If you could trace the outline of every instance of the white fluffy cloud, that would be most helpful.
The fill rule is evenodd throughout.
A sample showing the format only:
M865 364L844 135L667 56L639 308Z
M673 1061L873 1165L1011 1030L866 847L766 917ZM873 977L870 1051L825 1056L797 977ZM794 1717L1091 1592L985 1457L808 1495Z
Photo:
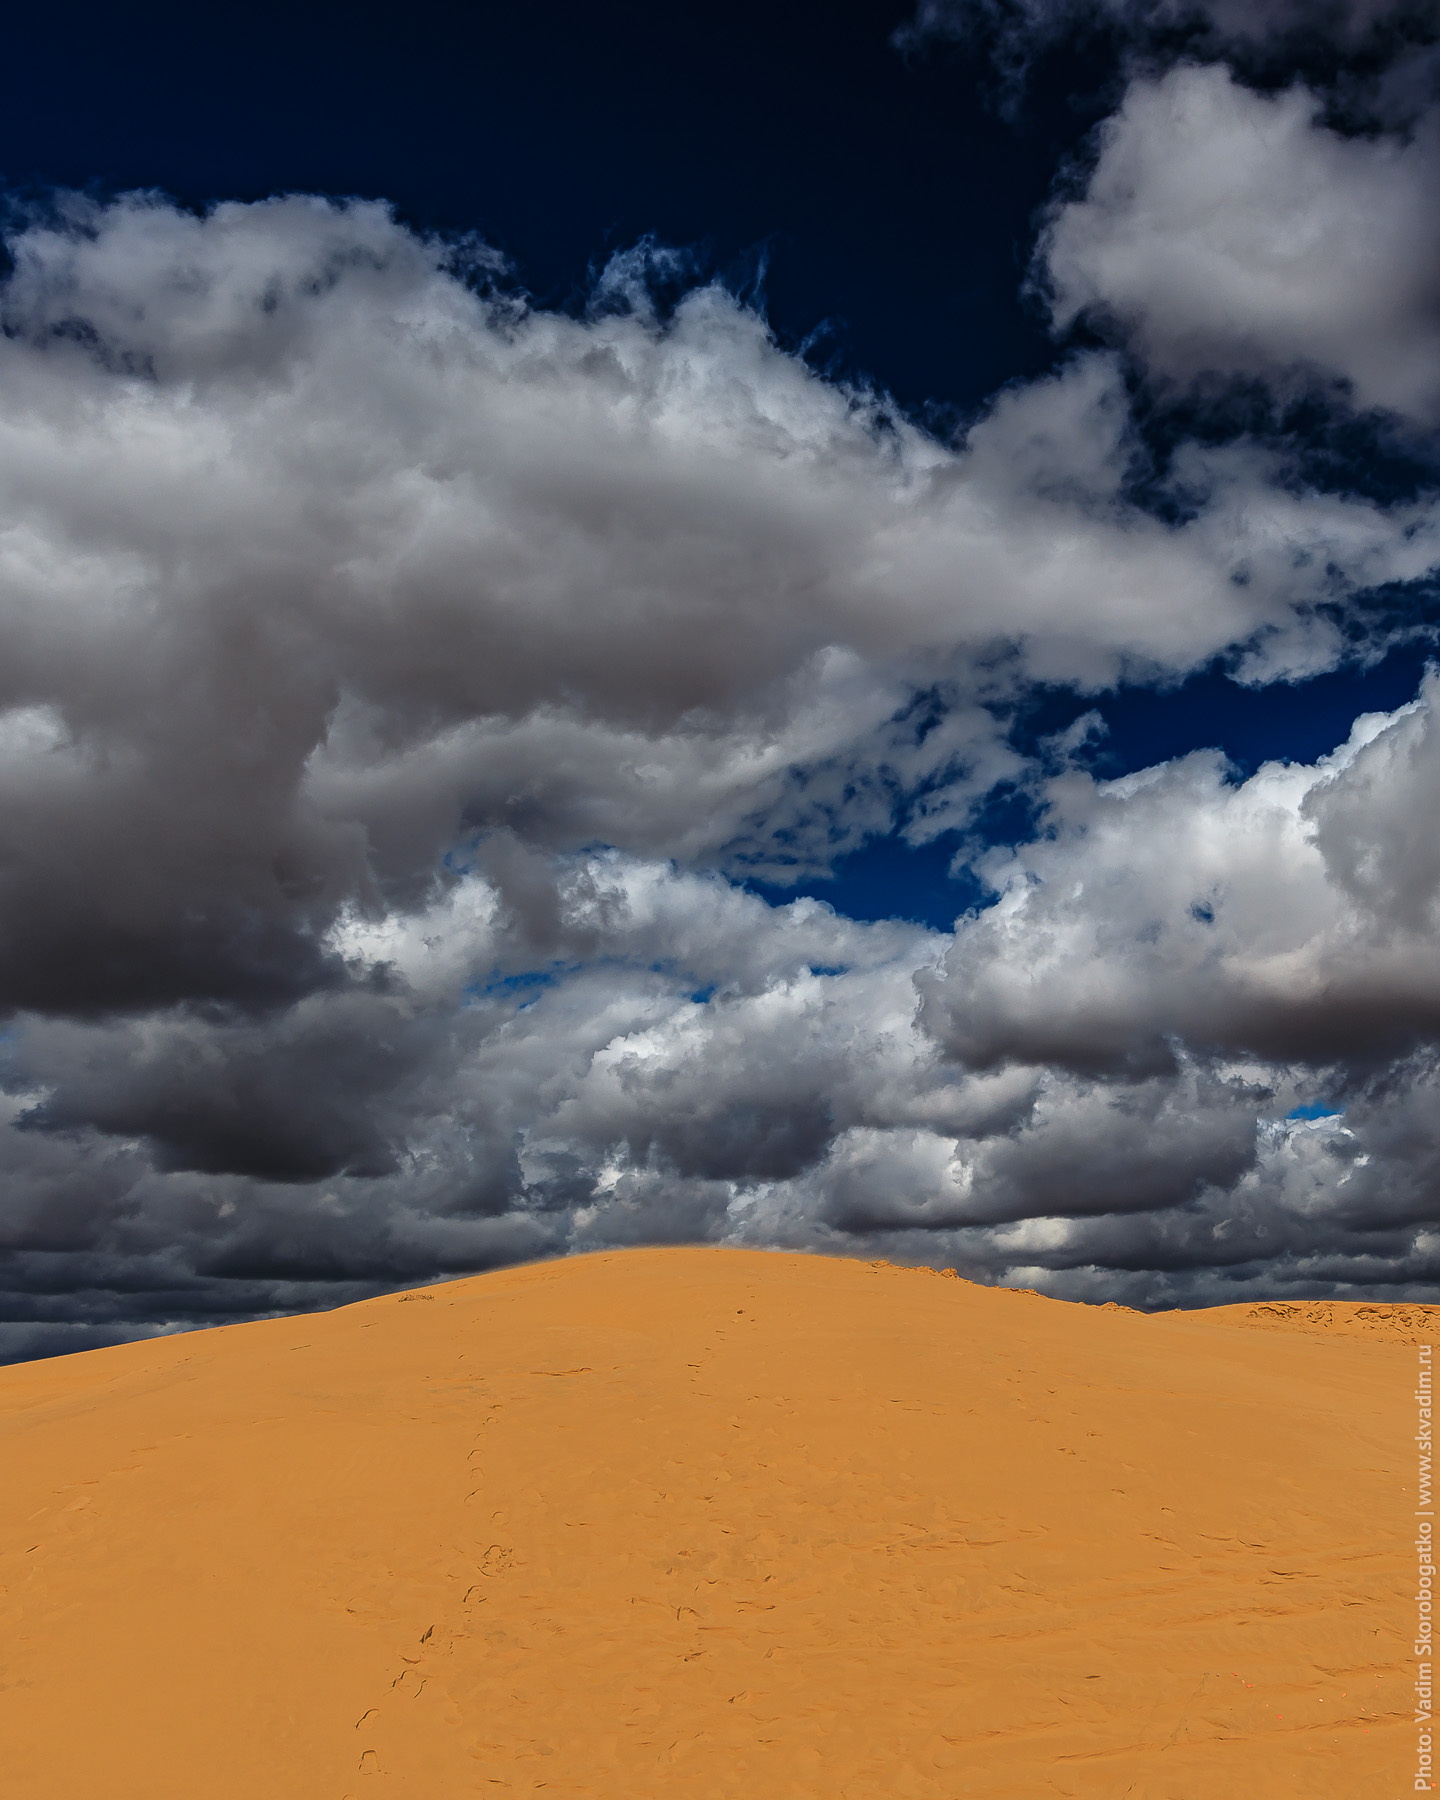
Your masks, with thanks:
M927 1021L955 1056L977 1068L1014 1060L1090 1073L1153 1074L1172 1070L1186 1056L1270 1059L1297 1068L1369 1071L1440 1037L1440 855L1426 826L1440 800L1440 678L1431 675L1411 707L1358 720L1348 743L1314 766L1268 764L1242 784L1229 783L1221 757L1206 751L1107 784L1078 771L1055 779L1047 789L1046 836L1012 854L992 853L987 872L1003 897L959 931L940 978L927 982Z
M1440 407L1440 227L1434 202L1440 179L1440 120L1431 114L1410 137L1343 137L1321 123L1321 102L1303 86L1266 96L1240 86L1221 68L1181 67L1159 79L1134 81L1120 109L1102 128L1100 158L1083 196L1056 209L1041 249L1057 322L1064 328L1082 314L1119 329L1153 372L1184 380L1211 373L1285 377L1298 373L1347 382L1358 406L1386 408L1432 425Z

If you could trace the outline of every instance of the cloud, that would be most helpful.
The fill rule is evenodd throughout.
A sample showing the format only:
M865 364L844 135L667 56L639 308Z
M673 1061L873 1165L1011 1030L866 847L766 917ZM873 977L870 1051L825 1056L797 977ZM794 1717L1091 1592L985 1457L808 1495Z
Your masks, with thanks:
M79 1014L187 1002L275 1005L345 979L324 936L342 912L422 903L447 851L486 832L556 852L592 843L752 869L817 868L927 785L978 798L1006 762L990 701L1034 677L1104 684L1131 667L1178 674L1237 644L1292 672L1333 662L1340 640L1321 608L1359 586L1423 573L1437 549L1431 514L1303 493L1254 447L1209 452L1188 469L1189 513L1166 519L1129 497L1138 446L1114 360L1081 357L1052 379L1004 395L957 448L927 438L872 396L830 386L774 345L761 320L716 288L692 293L669 319L609 306L586 321L537 312L486 287L488 263L413 237L378 206L285 200L192 216L135 196L103 209L76 200L19 233L0 305L0 489L9 523L0 552L0 1004ZM948 695L947 729L920 737L903 721L915 692L938 685Z
M1141 200L1107 200L1114 155L1163 81L1117 121L1089 196L1054 215L1046 249L1061 306L1134 303L1121 349L1068 356L1050 377L1005 390L957 442L937 441L874 394L821 380L719 287L653 308L636 258L611 271L583 318L532 308L483 247L420 239L379 206L294 198L191 215L146 195L101 206L68 197L15 233L0 305L0 761L0 1270L14 1353L350 1298L390 1283L600 1244L691 1238L887 1253L1149 1303L1296 1284L1327 1292L1424 1282L1437 994L1431 971L1436 871L1411 823L1434 809L1433 688L1313 769L1267 769L1239 787L1203 755L1107 786L1071 764L1073 740L1027 762L1007 728L1038 682L1094 693L1121 678L1168 682L1223 655L1255 682L1330 668L1369 632L1368 589L1427 578L1440 556L1432 496L1387 505L1308 484L1287 447L1232 435L1153 459L1132 411L1126 355L1148 330L1180 360L1172 275L1101 252ZM771 908L736 882L818 873L874 832L966 830L1000 783L1043 808L1043 836L980 865L1002 898L949 933L847 920L809 899ZM1252 106L1301 162L1325 136L1293 95L1263 102L1215 81L1202 92L1226 131ZM1199 282L1184 294L1236 367L1235 341L1324 358L1287 315L1227 339ZM1360 206L1372 179L1404 194L1421 139L1385 161L1331 146ZM1379 384L1406 347L1399 327L1335 371ZM1319 1090L1345 1106L1344 1125L1285 1122Z
M976 1276L1149 1305L1293 1293L1420 1293L1434 1279L1435 1047L1434 871L1404 822L1427 803L1440 759L1429 687L1412 707L1364 722L1344 749L1312 768L1268 767L1237 787L1206 757L1107 785L1077 773L1052 780L1045 836L989 866L1005 897L946 933L846 921L812 900L773 909L721 879L609 853L550 861L551 961L529 969L529 928L488 878L472 871L426 911L344 925L336 937L356 985L318 993L262 1019L184 1010L104 1023L26 1018L6 1045L15 1098L5 1158L13 1316L99 1330L337 1300L392 1282L564 1250L670 1239L782 1244L949 1264ZM1350 1024L1339 1043L1324 1038L1331 1009ZM1290 1118L1319 1095L1328 1117Z
M985 871L1002 896L999 904L960 930L939 977L926 980L927 1023L956 1058L977 1068L1015 1060L1093 1075L1144 1076L1174 1070L1184 1056L1260 1058L1319 1071L1344 1067L1355 1077L1440 1037L1440 860L1416 822L1429 816L1440 788L1440 678L1432 674L1411 707L1358 720L1349 742L1316 766L1268 764L1243 784L1231 784L1218 754L1202 752L1107 784L1077 771L1056 778L1047 788L1046 835L1014 853L992 853Z
M1413 32L1426 28L1426 9L1407 0L1260 0L1247 6L1239 0L1007 0L1003 8L997 0L921 0L914 28L921 33L963 29L968 18L989 13L1008 16L1036 38L1058 35L1087 18L1104 19L1129 32L1180 27L1208 28L1224 38L1265 39L1306 30L1351 43L1382 27Z
M1440 32L1429 0L1184 0L919 0L913 20L897 35L902 47L916 49L937 38L984 42L992 52L1011 95L1025 79L1036 54L1068 40L1108 36L1129 63L1166 65L1180 60L1227 61L1270 81L1279 73L1304 71L1313 78L1327 79L1351 100L1360 96L1393 112L1404 110L1405 100L1419 97L1433 74L1433 47Z
M1303 86L1264 96L1238 85L1223 69L1188 67L1130 85L1120 109L1101 129L1099 159L1082 197L1058 206L1042 236L1040 254L1057 325L1064 330L1082 315L1122 337L1153 374L1182 382L1210 374L1343 382L1361 408L1383 408L1432 426L1440 406L1440 235L1432 200L1440 174L1440 125L1431 114L1411 137L1343 137L1321 123L1321 102Z

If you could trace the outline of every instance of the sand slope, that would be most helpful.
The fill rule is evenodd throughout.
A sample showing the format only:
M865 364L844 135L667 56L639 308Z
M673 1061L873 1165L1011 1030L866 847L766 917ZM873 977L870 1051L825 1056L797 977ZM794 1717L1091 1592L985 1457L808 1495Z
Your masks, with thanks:
M964 1796L1388 1797L1409 1789L1408 1608L1415 1336L1426 1309L1330 1310L1330 1326L1239 1309L1159 1318L1070 1306L884 1265L689 1248L592 1257L498 1273L309 1318L234 1327L0 1371L1 1732L7 1793L30 1800L314 1800L501 1795L949 1800Z

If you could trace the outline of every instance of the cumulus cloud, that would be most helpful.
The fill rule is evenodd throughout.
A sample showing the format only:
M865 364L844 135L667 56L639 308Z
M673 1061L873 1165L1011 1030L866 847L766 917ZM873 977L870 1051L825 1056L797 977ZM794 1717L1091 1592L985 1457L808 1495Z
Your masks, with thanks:
M690 1238L875 1251L1153 1303L1291 1282L1326 1291L1426 1280L1419 1237L1440 981L1430 978L1435 871L1407 824L1433 803L1432 689L1313 769L1268 769L1237 788L1204 756L1108 786L1073 768L1044 782L1006 735L1010 714L1039 681L1095 692L1122 677L1170 681L1222 654L1257 682L1331 667L1365 626L1365 592L1426 577L1440 558L1440 522L1429 497L1388 505L1306 485L1281 447L1235 438L1152 463L1131 412L1123 351L1083 354L997 398L960 441L939 442L872 393L830 384L777 346L761 319L714 286L656 312L638 255L612 269L583 318L531 308L483 248L419 239L379 206L292 199L194 214L136 195L104 207L68 198L15 233L0 305L0 1065L0 1257L11 1354L357 1295L388 1283L598 1244ZM773 908L735 883L816 873L874 832L966 829L998 782L1021 786L1043 811L1045 836L981 867L1002 898L949 933L847 920L809 899ZM1088 198L1055 216L1046 250L1062 307L1140 296L1126 332L1158 331L1174 272L1109 245L1143 200L1110 178L1138 112L1118 120ZM1261 102L1218 81L1195 104L1258 113L1301 162L1322 133L1294 95ZM1372 178L1405 195L1421 140L1385 162L1335 149L1359 205ZM1348 1110L1316 1132L1285 1116L1318 1085ZM1325 361L1277 299L1269 342ZM1378 394L1394 365L1326 364ZM1212 296L1185 290L1234 364Z
M1432 199L1440 169L1440 13L1426 0L970 0L924 0L901 41L914 47L940 35L988 45L1014 101L1039 50L1102 33L1111 41L1118 105L1093 133L1087 162L1076 164L1041 233L1032 275L1062 334L1081 321L1127 349L1133 366L1163 389L1241 377L1293 392L1305 384L1433 432L1440 403L1440 250Z
M1107 784L1079 771L1056 778L1047 788L1047 836L1011 854L992 854L986 872L1002 894L998 904L960 930L940 976L926 981L928 1023L956 1057L976 1068L1016 1060L1094 1075L1144 1076L1173 1071L1186 1056L1253 1058L1359 1076L1434 1041L1440 1029L1440 858L1424 828L1440 794L1440 679L1432 674L1411 707L1358 720L1348 743L1314 766L1267 764L1246 782L1231 784L1219 754L1203 752Z
M1345 137L1324 126L1318 97L1301 85L1267 96L1238 85L1223 69L1187 67L1131 85L1119 110L1101 129L1099 159L1083 195L1057 208L1042 238L1041 256L1058 326L1067 327L1082 315L1119 333L1154 374L1183 381L1209 374L1343 381L1360 408L1383 408L1433 426L1440 406L1440 234L1433 200L1440 174L1440 117L1431 114L1410 137Z
M1431 515L1295 493L1253 447L1208 453L1186 475L1204 501L1177 522L1128 498L1135 444L1115 363L1095 356L999 401L958 448L927 438L872 397L828 385L774 345L760 320L715 288L692 294L669 320L613 307L583 321L535 312L484 287L485 264L412 237L378 207L290 200L190 216L144 197L98 209L79 202L19 233L0 305L0 500L0 1002L72 1013L186 1001L277 1002L344 978L324 939L340 911L424 898L443 854L468 835L499 832L555 852L595 843L740 867L820 867L845 835L885 827L896 796L928 786L983 793L1005 760L976 669L1104 684L1127 667L1178 673L1237 643L1291 672L1333 661L1338 640L1319 608L1359 586L1423 573L1437 550ZM903 721L913 693L938 682L951 698L945 731L918 736Z

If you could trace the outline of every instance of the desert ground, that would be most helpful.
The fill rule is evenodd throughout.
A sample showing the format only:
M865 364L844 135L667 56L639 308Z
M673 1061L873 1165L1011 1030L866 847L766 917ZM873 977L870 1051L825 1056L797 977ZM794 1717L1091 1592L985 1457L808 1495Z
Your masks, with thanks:
M0 1370L1 1787L18 1800L354 1800L538 1793L583 1800L933 1800L1132 1796L1135 1800L1364 1799L1410 1792L1414 1343L1434 1336L1440 1308L1314 1304L1151 1316L1069 1304L896 1267L784 1254L691 1248L619 1252L511 1269L315 1315L191 1333Z

